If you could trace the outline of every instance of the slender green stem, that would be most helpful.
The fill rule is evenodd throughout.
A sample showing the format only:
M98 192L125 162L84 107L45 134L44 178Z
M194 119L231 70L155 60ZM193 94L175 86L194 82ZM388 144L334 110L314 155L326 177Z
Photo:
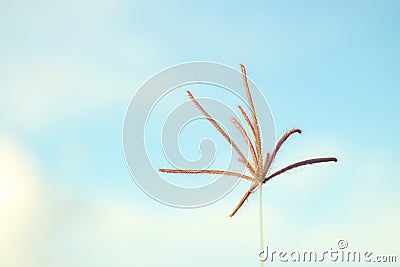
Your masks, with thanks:
M263 217L262 198L262 184L260 184L259 189L260 193L259 191L259 214L260 232L260 250L262 250L264 249L263 232ZM262 267L264 266L264 262L262 261L260 261L260 267Z

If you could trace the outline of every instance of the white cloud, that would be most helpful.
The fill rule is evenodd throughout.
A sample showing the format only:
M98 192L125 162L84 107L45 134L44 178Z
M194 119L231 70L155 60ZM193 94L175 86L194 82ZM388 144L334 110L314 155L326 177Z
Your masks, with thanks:
M2 257L0 262L14 266L107 266L114 265L157 266L168 264L176 266L188 265L193 266L242 266L248 264L257 264L258 238L258 196L252 196L235 218L231 219L227 216L245 186L240 186L220 202L202 209L188 210L170 208L137 196L120 196L118 192L104 191L99 192L94 188L74 188L48 181L40 180L40 172L32 156L15 140L3 137L0 142L0 154L1 216L8 219L0 221L0 229L4 234L0 242L1 253L6 252L8 257ZM339 196L334 216L328 217L324 214L316 215L323 217L320 223L315 224L307 212L303 214L306 218L294 220L299 214L293 216L291 208L284 205L285 199L274 200L270 197L278 195L271 190L284 190L284 186L279 189L277 183L265 188L264 219L265 243L276 249L329 249L340 238L347 239L351 248L370 249L382 253L391 253L398 248L397 241L399 237L396 231L399 220L396 210L398 198L384 190L377 190L376 169L387 169L390 174L390 167L385 160L379 161L374 160L375 166L363 170L359 164L354 167L358 176L352 179L365 180L363 187L350 183L349 194ZM31 254L21 258L18 253L33 241L38 242ZM287 177L278 183L289 186L291 178ZM323 190L325 182L321 182L312 190ZM310 170L310 176L319 175L317 171ZM301 185L296 185L297 190L304 189ZM314 182L314 177L304 187Z
M41 190L38 177L39 171L32 156L17 142L10 137L0 136L0 230L1 234L0 243L0 266L29 266L33 256L30 252L30 247L32 244L32 234L35 230L40 204L41 194ZM24 251L23 257L21 251Z
M1 92L2 104L0 109L3 114L7 114L6 118L10 124L15 124L24 129L41 129L70 118L85 117L99 109L121 99L125 89L120 82L114 81L111 74L107 74L102 70L96 69L90 66L85 66L80 62L75 62L65 59L48 59L50 58L39 61L28 62L22 61L18 68L10 68L8 75L1 83L1 87L7 89Z
M29 8L21 8L21 2L0 3L0 22L5 25L10 25L4 33L3 47L0 51L1 60L0 65L0 113L7 115L0 119L2 123L18 130L43 133L58 123L77 122L90 116L101 114L111 107L121 107L122 113L136 89L147 77L145 70L156 56L155 43L149 43L141 34L115 30L121 28L119 11L124 10L125 2L104 0L99 2L84 2L80 1L39 3L31 6L28 2ZM135 24L130 27L141 26ZM140 66L137 62L142 62Z

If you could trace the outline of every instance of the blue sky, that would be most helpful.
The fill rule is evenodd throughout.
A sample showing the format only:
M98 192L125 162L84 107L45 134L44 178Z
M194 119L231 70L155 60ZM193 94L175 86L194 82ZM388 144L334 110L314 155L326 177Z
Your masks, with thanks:
M339 157L339 163L297 170L275 180L265 187L266 241L278 247L294 248L311 247L318 249L333 246L338 239L345 237L353 248L366 248L388 254L399 254L398 209L400 202L397 158L400 144L395 134L399 131L398 103L400 88L400 34L399 1L271 1L248 3L202 1L198 3L179 1L164 3L153 1L74 1L29 1L0 2L0 186L0 219L0 231L8 234L0 241L0 265L11 266L166 266L240 266L257 263L257 198L251 199L236 219L230 220L227 215L247 186L241 184L228 196L212 206L191 210L176 209L159 204L140 191L127 171L122 150L122 126L126 108L135 92L146 79L169 66L196 60L218 62L239 69L239 63L244 63L252 80L261 88L272 110L278 136L294 126L305 132L289 141L275 163L277 167L309 157L333 155ZM25 259L18 256L21 249L27 252Z

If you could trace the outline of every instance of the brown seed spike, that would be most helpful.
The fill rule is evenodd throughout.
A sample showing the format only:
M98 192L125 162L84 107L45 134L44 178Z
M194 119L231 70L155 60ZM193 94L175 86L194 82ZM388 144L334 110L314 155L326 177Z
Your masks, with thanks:
M291 130L286 132L281 138L276 145L274 151L273 151L271 156L267 159L266 157L264 164L263 177L265 177L271 165L273 160L275 159L276 155L283 144L292 134L297 133L301 134L302 132L300 129L294 128Z
M246 69L244 65L240 63L242 73L243 83L245 88L246 94L250 108L253 124L256 136L256 140L255 140L257 152L258 157L261 157L261 142L259 129L258 122L253 102L250 90L248 84Z
M247 192L246 190L246 192L242 198L239 203L229 215L231 217L233 217L241 207L245 201L250 195L252 192L248 190Z
M225 131L221 128L218 124L209 114L198 102L194 97L190 91L187 91L189 97L192 101L196 107L207 119L228 142L238 154L241 159L245 162L246 166L254 176L255 170L251 163L247 161L243 154L238 147Z
M243 138L244 139L245 139L247 145L250 151L253 158L253 162L257 170L258 159L257 161L257 156L255 152L254 147L249 137L246 132L241 125L236 119L232 118L232 123L234 124L241 134Z
M243 178L250 181L254 182L255 181L253 178L246 175L228 171L216 170L190 170L172 169L159 169L160 172L168 173L185 174L207 174L224 175L236 177Z
M252 125L248 116L241 106L239 106L241 105L237 106L242 115L251 131L253 138L253 140L256 140L256 135L253 125Z
M290 165L268 176L268 177L264 179L263 183L264 183L276 176L277 176L287 171L301 166L318 163L327 162L337 162L337 158L331 157L327 157L329 158L320 158L310 159L298 162Z
M247 79L246 69L242 63L241 66L243 82L251 115L251 120L241 106L238 106L240 112L246 122L251 133L252 141L249 135L240 123L236 119L231 120L241 133L242 137L246 142L253 159L254 163L252 164L245 158L242 152L235 143L210 115L198 102L191 93L190 91L187 91L189 97L196 107L228 142L239 155L238 160L244 164L252 175L251 177L244 174L220 170L190 170L158 169L161 172L176 174L208 174L215 175L217 174L237 177L253 182L229 216L234 216L253 192L258 188L262 191L262 185L271 179L292 169L307 165L325 162L335 162L338 160L333 157L308 159L290 165L267 176L272 163L281 147L290 136L295 133L301 133L300 129L295 128L288 131L280 138L271 154L266 153L264 162L262 155L262 147L259 128L258 121ZM260 193L260 219L262 218L261 207L261 200L262 196Z

